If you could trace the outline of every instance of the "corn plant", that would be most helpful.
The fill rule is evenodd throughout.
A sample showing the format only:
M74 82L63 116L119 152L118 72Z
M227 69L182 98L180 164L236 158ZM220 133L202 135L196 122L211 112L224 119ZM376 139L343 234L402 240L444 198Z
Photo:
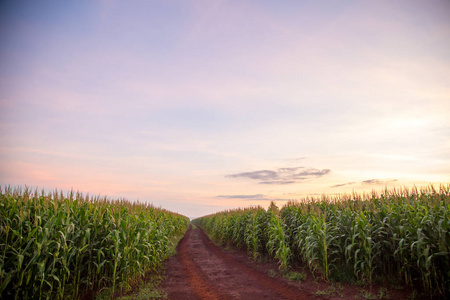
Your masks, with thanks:
M289 246L288 237L285 233L283 229L283 225L281 220L274 215L272 215L270 221L269 235L269 239L267 243L267 247L270 254L275 257L279 261L279 265L280 269L285 270L288 268L288 263L290 258L291 252Z
M0 190L0 298L25 299L32 298L61 299L66 297L73 298L81 298L88 290L110 289L112 294L129 286L129 282L142 280L146 272L155 269L168 255L168 237L187 228L189 222L187 218L146 204L134 203L121 199L114 201L99 197L90 197L72 191L66 195L58 190L47 194L43 191L6 187Z
M405 284L421 287L428 292L440 296L450 296L450 217L450 184L436 189L432 186L421 188L385 190L381 193L343 195L337 198L322 197L317 199L309 198L298 201L290 201L280 210L272 203L267 210L260 208L239 209L222 212L200 218L194 221L223 242L246 247L252 257L257 258L263 255L267 255L277 260L283 268L288 268L290 263L296 261L307 265L326 279L335 278L343 270L352 270L349 276L371 285L378 278L388 276L402 278Z

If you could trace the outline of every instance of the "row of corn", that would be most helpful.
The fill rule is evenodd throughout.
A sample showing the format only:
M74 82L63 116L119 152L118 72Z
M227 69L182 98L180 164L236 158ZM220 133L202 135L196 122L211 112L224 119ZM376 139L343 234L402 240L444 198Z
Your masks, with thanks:
M362 195L353 194L331 199L324 196L320 199L305 199L301 201L289 202L280 210L272 203L266 211L261 207L226 211L193 220L217 240L247 249L254 258L265 254L278 260L280 268L287 269L293 264L302 263L326 279L357 281L371 284L376 280L385 280L389 278L401 278L404 283L421 287L429 293L444 297L450 293L450 186L441 186L438 191L433 187L419 189L386 190L380 194Z
M57 191L47 194L43 191L6 187L0 190L0 299L44 299L81 298L88 292L109 289L112 295L116 291L125 289L133 283L139 282L147 272L155 269L169 254L169 237L186 230L190 221L185 217L147 204L132 203L122 199L111 201L104 197L92 197L72 192L66 195Z

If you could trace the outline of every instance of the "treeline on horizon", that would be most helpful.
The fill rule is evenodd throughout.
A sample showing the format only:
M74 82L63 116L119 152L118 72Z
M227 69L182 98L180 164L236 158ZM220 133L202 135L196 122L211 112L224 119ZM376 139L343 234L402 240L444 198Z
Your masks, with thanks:
M441 297L448 297L450 292L450 217L450 185L441 185L437 191L434 187L386 190L380 194L373 193L362 196L355 194L332 198L323 197L289 202L280 209L272 202L267 210L260 207L256 207L223 211L193 220L193 222L203 228L217 241L247 250L256 260L261 256L268 256L278 261L281 270L286 270L295 265L301 264L306 265L315 273L327 280L335 280L347 282L362 282L371 285L376 282L397 282L420 288L429 294Z
M13 187L0 188L0 299L61 299L65 298L78 299L89 293L107 289L112 296L117 291L123 291L142 281L147 273L156 269L171 253L170 237L185 232L189 225L189 218L148 204L128 201L124 199L110 200L105 197L84 195L80 193L71 191L66 195L57 191L47 193L43 190Z

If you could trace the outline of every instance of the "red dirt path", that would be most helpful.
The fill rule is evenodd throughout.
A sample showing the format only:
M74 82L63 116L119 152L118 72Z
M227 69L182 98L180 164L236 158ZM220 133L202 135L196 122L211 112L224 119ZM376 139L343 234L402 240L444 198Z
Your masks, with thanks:
M212 243L202 229L193 230L192 226L180 242L177 248L178 255L171 258L166 265L167 269L166 273L167 279L161 284L161 288L167 293L169 299L323 299L311 294L300 291L295 285L290 285L280 278L270 278L267 273L262 273L243 262L237 257L224 251Z

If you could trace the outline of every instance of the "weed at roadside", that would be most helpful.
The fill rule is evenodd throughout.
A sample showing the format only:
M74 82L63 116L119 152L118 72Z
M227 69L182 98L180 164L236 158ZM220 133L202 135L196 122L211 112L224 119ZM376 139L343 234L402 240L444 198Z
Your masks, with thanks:
M343 290L342 284L337 286L333 284L330 285L330 286L325 289L322 290L318 290L315 294L315 295L320 296L326 296L324 295L330 296L332 296L339 295L342 299L344 296L341 291Z
M377 299L377 296L372 294L370 291L365 290L361 290L361 295L364 299L371 300Z
M306 273L302 272L290 271L283 275L285 278L291 281L296 281L300 283L305 280L307 276Z

